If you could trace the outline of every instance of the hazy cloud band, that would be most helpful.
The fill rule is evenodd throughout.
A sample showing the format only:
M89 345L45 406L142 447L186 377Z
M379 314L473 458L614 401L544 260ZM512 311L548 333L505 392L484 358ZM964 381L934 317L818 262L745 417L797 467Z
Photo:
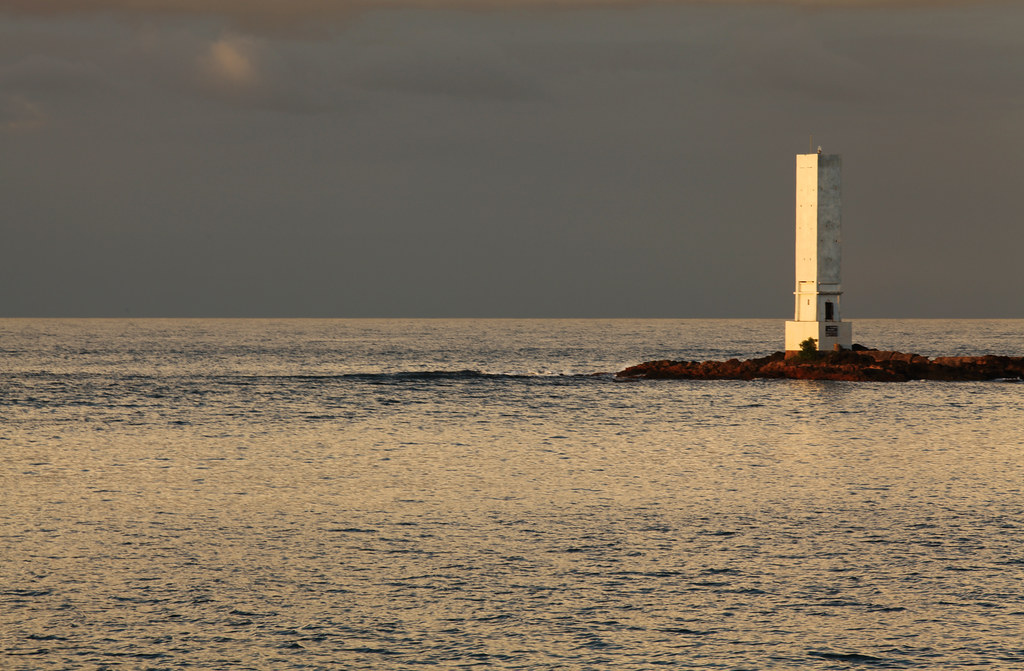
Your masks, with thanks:
M15 15L46 17L64 15L80 15L93 13L154 14L192 16L219 16L245 23L261 24L280 22L302 22L335 19L377 9L456 9L463 10L609 8L662 4L713 5L783 5L825 9L829 8L932 7L939 5L960 5L977 4L978 0L456 0L0 0L0 12Z

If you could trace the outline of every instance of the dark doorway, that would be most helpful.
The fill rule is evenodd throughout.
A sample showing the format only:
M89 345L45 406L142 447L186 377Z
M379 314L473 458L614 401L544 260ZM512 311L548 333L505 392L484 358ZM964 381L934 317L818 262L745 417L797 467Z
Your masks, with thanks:
M825 321L834 321L834 304L829 301L825 301Z

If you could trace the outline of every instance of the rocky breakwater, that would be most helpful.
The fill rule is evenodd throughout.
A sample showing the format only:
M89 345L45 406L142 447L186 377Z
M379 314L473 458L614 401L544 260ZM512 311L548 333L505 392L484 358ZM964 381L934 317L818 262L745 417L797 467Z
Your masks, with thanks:
M961 381L1007 380L1024 379L1024 357L995 356L997 355L929 358L921 355L898 352L861 349L786 356L783 352L749 360L707 361L703 362L662 360L643 363L618 372L615 377L623 379L702 379L706 380L772 378L821 380L898 382L916 380Z

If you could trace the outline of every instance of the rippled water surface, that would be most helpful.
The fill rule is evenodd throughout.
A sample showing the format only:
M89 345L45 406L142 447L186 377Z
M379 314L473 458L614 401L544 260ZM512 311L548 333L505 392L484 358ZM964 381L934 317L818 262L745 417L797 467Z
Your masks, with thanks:
M654 669L1024 668L1024 383L917 383L618 381L600 374L653 358L699 359L768 354L780 346L781 321L258 320L0 320L0 668L133 669L223 668L379 669L383 668ZM856 341L925 354L1024 353L1024 321L864 321L855 323Z

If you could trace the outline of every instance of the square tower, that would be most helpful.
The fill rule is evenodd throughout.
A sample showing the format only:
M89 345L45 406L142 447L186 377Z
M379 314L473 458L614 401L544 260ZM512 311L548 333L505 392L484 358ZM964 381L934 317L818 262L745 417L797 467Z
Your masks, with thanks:
M800 350L800 343L810 337L816 339L818 350L832 350L836 344L848 350L852 345L852 325L841 321L841 157L837 155L822 155L818 154L801 154L796 157L796 262L795 320L786 322L785 337L785 348L788 353Z

